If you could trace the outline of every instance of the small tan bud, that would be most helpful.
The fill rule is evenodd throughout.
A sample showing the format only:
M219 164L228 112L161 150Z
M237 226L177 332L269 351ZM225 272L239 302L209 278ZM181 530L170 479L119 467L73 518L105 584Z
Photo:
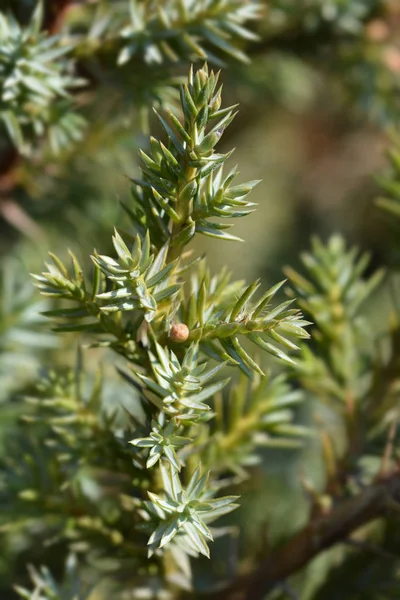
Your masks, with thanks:
M172 325L170 330L169 335L170 340L176 343L183 343L188 340L189 334L189 329L186 324L182 323L179 323Z

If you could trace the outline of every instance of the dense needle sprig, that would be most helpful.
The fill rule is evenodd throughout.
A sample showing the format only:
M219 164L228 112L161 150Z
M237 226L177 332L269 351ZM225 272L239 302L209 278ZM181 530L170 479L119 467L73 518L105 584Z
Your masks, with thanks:
M199 466L195 473L187 460L196 450L196 431L213 418L212 402L229 381L215 379L226 365L237 366L251 379L255 373L263 374L261 366L243 347L241 340L246 338L281 361L293 362L282 348L297 350L291 338L307 338L304 327L307 323L289 301L273 306L272 302L282 284L275 285L255 300L260 284L229 283L227 273L211 276L203 260L192 259L185 248L196 233L232 242L237 239L228 232L225 219L246 216L256 206L246 198L256 183L236 184L237 168L224 175L224 164L232 152L221 154L214 149L235 114L234 107L222 108L218 75L204 66L195 72L191 68L187 82L181 88L182 120L171 112L158 116L166 137L164 141L151 138L148 151L140 151L142 177L133 180L132 203L126 207L134 231L123 236L116 231L113 240L117 258L93 253L94 277L90 285L74 255L72 273L54 255L46 273L35 277L41 292L56 299L73 303L73 307L60 307L46 314L57 320L57 330L85 331L103 345L108 344L130 361L132 372L125 375L139 390L150 419L131 440L139 464L150 470L152 483L142 511L150 532L149 548L158 555L167 551L209 554L208 543L212 538L207 523L235 508L234 498L213 498L218 488L212 467L208 475ZM192 478L187 489L180 486L189 474ZM207 366L206 356L217 361L216 366ZM186 335L175 335L180 323ZM189 291L184 284L187 274L190 282ZM220 472L221 462L214 471Z
M84 118L73 111L73 102L69 91L83 82L71 73L71 61L66 60L66 55L71 52L71 45L61 44L58 36L49 36L41 30L43 19L43 3L39 2L28 27L23 28L12 15L0 13L0 123L5 127L12 142L20 151L27 152L31 139L47 134L53 151L58 151L70 143L81 138L85 122Z

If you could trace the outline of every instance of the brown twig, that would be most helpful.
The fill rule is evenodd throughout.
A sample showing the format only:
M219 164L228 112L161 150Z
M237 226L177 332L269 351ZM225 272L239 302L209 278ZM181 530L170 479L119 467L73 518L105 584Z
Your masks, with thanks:
M0 214L8 223L12 225L25 236L33 241L39 241L43 236L43 231L35 222L17 203L10 199L4 199L3 197L0 207Z
M256 570L240 577L228 585L225 589L221 589L213 596L208 595L208 598L224 598L224 600L261 600L277 585L304 567L315 557L320 553L338 543L348 543L349 538L356 530L378 518L383 517L396 506L400 504L400 470L389 477L366 488L359 494L340 503L328 514L319 517L313 520L296 535L286 542L283 546L272 552L259 564Z
M19 157L18 151L14 147L10 145L1 152L0 153L0 193L5 191L9 191L10 187L12 187L12 175L18 163Z
M301 531L284 546L265 560L251 577L246 586L246 592L243 597L247 600L260 600L271 587L277 582L283 580L306 565L313 558L322 551L347 538L358 528L387 513L392 502L400 503L400 472L391 477L367 488L358 495L339 504L329 515L322 517L311 523Z
M390 464L394 451L394 447L396 435L397 430L399 422L399 414L397 413L393 419L391 423L388 431L387 440L382 458L380 473L380 477L385 477L390 469Z
M44 18L43 29L48 31L50 35L53 34L60 30L64 19L67 13L74 3L75 4L74 0L48 0L45 7L45 13Z

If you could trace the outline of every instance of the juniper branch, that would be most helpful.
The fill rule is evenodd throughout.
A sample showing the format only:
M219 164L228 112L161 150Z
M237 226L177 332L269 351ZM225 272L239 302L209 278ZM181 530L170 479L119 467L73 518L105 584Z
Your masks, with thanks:
M127 208L134 230L127 244L117 230L113 238L117 259L94 253L94 283L88 283L76 258L72 256L73 268L71 273L54 254L47 271L34 279L43 294L73 304L72 308L62 306L46 314L58 321L57 330L86 332L92 335L111 334L114 339L100 341L121 352L129 361L132 373L125 375L138 390L152 418L145 436L136 436L131 441L139 462L150 471L149 500L142 500L139 505L149 536L149 554L173 553L178 566L184 555L209 555L208 542L213 539L207 524L236 508L235 496L215 497L220 486L217 466L210 465L210 476L199 467L193 470L185 458L196 451L196 432L212 418L209 402L226 385L227 380L213 381L226 362L239 367L250 378L263 370L243 347L239 336L246 337L263 350L285 362L293 362L281 348L298 349L288 337L307 338L304 328L307 323L288 301L273 307L272 302L282 284L277 284L255 300L260 281L243 287L241 282L229 284L226 273L211 277L203 260L190 262L183 250L197 232L230 241L237 239L225 232L224 219L246 216L255 206L246 199L256 182L232 186L237 169L224 175L223 166L230 153L218 154L214 148L234 116L233 107L221 108L221 90L218 86L218 76L205 65L195 73L191 68L187 83L181 87L182 122L170 111L168 120L158 115L167 138L166 143L151 137L149 154L140 151L142 178L133 180L133 206ZM276 434L300 434L290 424L291 416L276 410ZM226 444L239 446L256 428L253 418L244 434ZM183 283L186 272L191 273L191 291L188 298ZM211 369L203 359L207 355L217 359L218 365ZM262 406L257 414L261 416L268 407ZM182 479L190 480L186 489L182 485Z

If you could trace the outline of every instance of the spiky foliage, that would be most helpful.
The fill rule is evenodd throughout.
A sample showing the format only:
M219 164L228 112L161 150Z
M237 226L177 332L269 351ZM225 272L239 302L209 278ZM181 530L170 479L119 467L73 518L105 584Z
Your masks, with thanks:
M370 491L368 486L392 473L398 483L398 477L395 438L398 427L398 396L399 326L398 308L382 326L381 333L374 333L366 306L371 300L372 293L382 286L382 271L377 271L371 276L367 276L370 258L367 254L360 254L356 248L348 249L342 237L335 235L324 244L317 237L313 240L311 250L301 255L302 269L298 272L292 269L285 270L292 288L288 290L289 295L295 293L304 312L315 324L311 334L311 343L302 346L300 355L293 370L303 393L313 398L314 412L318 427L315 437L320 439L321 451L324 461L326 479L322 491L311 484L307 472L303 476L303 484L309 495L316 515L302 533L283 549L283 556L299 550L295 543L307 537L307 527L314 525L322 536L324 515L330 515L334 505L339 506L339 528L343 523L340 514L343 499L358 495L362 503ZM338 577L349 575L348 569L363 573L350 591L361 598L379 598L378 587L387 581L387 598L394 598L392 593L397 584L396 561L388 565L384 559L363 554L354 555L352 549L334 546L326 555L310 563L298 578L289 578L287 590L309 589L312 597L323 595L333 599L338 588ZM360 549L388 539L388 528L392 527L390 519L375 527L370 523L356 540ZM314 574L321 568L324 573L322 580ZM284 592L277 591L274 597L283 598ZM398 546L393 545L394 556L398 554ZM231 436L240 431L240 424ZM275 560L283 558L278 553Z
M28 544L40 524L40 539L78 553L84 569L96 564L96 579L103 578L111 560L116 598L124 598L124 593L174 596L194 586L190 560L210 554L213 539L233 529L213 527L238 505L235 485L244 483L260 460L260 454L272 448L295 448L309 438L314 446L321 437L326 479L325 489L316 491L304 476L304 484L314 503L306 534L314 526L318 536L325 535L314 515L330 516L327 508L351 496L363 495L364 489L396 468L391 449L397 423L399 334L398 321L385 339L384 353L376 350L363 311L365 302L383 279L380 271L367 279L368 257L348 248L338 235L325 244L315 238L311 251L302 256L304 275L288 269L290 284L306 317L315 323L310 344L304 342L306 320L286 302L275 303L282 282L258 296L260 283L232 282L226 272L211 275L205 258L193 258L187 246L198 230L200 199L219 216L214 206L218 197L227 205L238 198L246 204L243 213L253 208L248 202L249 184L231 186L221 171L227 155L216 154L213 123L197 121L199 112L207 113L219 95L214 74L205 67L190 75L181 93L183 120L170 113L169 118L159 117L166 136L165 142L152 139L148 153L141 152L142 177L134 181L132 206L126 205L132 230L113 234L116 257L93 253L93 275L86 276L73 254L71 271L54 255L45 273L35 278L40 289L58 305L46 314L60 331L84 332L92 345L110 346L128 361L118 370L129 386L130 406L120 396L122 388L113 380L111 405L107 410L101 399L101 383L86 387L79 362L77 372L66 380L58 375L26 399L28 404L18 436L13 433L19 452L13 450L3 464L2 531L10 545L16 532ZM341 420L347 442L340 448L329 432L310 436L310 430L297 422L297 405L305 398L313 398L313 406L322 402ZM286 374L264 375L266 354L273 354ZM231 111L218 108L219 132L232 117ZM230 382L221 375L229 372L241 370L240 379ZM301 350L295 361L283 349L297 351L297 343ZM264 353L254 358L251 348ZM284 548L283 556L293 555Z
M221 138L225 129L234 118L234 106L221 109L221 89L218 85L219 76L205 66L194 75L190 73L188 80L181 88L181 104L184 120L180 121L172 111L168 111L169 120L158 114L159 120L167 136L168 144L150 138L150 153L140 152L142 179L133 179L136 186L133 190L134 206L129 212L135 226L141 230L148 228L158 231L157 239L170 241L171 251L176 257L196 232L222 239L233 240L237 238L225 232L231 225L209 221L210 217L225 218L245 217L255 206L245 199L257 182L252 182L239 186L231 186L237 170L231 171L228 176L223 177L223 165L231 153L221 154L215 152L215 147ZM172 237L168 228L170 221L172 225Z
M22 599L29 600L89 600L94 588L88 586L81 582L77 566L77 561L75 556L71 554L67 559L63 583L59 585L47 567L42 567L36 570L32 565L29 569L29 574L34 590L29 590L20 586L16 586L15 590Z
M368 279L362 278L369 263L369 256L367 252L359 257L355 248L347 250L343 238L339 236L333 236L325 246L318 238L313 239L312 253L304 253L301 258L307 275L303 276L292 269L287 269L286 272L299 299L299 304L305 313L316 325L312 337L315 343L315 352L311 346L303 347L302 358L297 364L296 368L299 372L304 385L317 393L320 398L325 391L328 399L334 398L344 404L358 402L365 394L365 373L368 368L368 358L371 354L371 340L365 319L360 310L363 304L382 281L383 271L377 271Z
M257 35L247 28L247 24L260 18L264 12L261 3L238 0L206 0L199 3L192 0L174 0L162 5L154 0L144 3L134 0L117 0L112 6L105 4L86 8L86 16L88 23L88 34L80 38L80 43L86 54L99 50L101 46L107 45L116 51L116 61L119 66L132 62L150 65L164 64L168 65L182 61L205 59L218 63L227 58L248 62L244 47L246 42L258 40Z
M124 415L122 405L113 406L107 399L99 372L93 381L85 377L79 361L76 371L63 374L53 372L41 380L25 401L22 419L24 426L11 442L19 447L19 451L3 458L3 473L7 472L7 488L1 493L3 533L16 532L29 537L41 521L41 538L53 543L68 540L72 547L86 552L88 557L100 547L102 554L106 555L129 539L128 532L133 523L123 507L123 495L139 489L144 480L140 475L133 487L132 481L141 471L132 467L133 449L127 444L126 433L129 428L129 417Z
M109 74L121 89L126 87L126 74L118 73L119 67L131 61L136 61L135 74L129 73L129 110L132 114L132 87L135 87L134 104L141 111L143 127L147 127L147 110L150 105L168 106L174 99L178 79L173 72L160 69L157 65L165 59L170 63L208 58L218 61L217 55L222 55L238 60L246 60L243 43L257 38L245 25L260 16L260 5L239 0L232 3L225 0L204 3L176 1L162 8L158 2L138 2L134 0L124 0L111 3L90 3L73 13L71 23L66 16L71 3L61 2L54 6L42 0L38 0L33 6L34 10L30 22L23 26L13 15L21 13L17 6L0 13L0 120L4 137L8 137L19 153L26 154L38 149L41 138L48 140L53 151L58 153L81 140L86 134L86 120L76 110L73 95L86 82L75 75L78 71L88 73L92 83L98 85L98 67L105 69L104 55L108 64ZM52 35L47 30L50 24L50 30L63 30L60 35ZM116 117L119 128L124 127ZM43 19L46 8L46 27ZM154 63L149 73L149 63Z
M371 296L383 282L384 269L377 270L369 277L365 276L371 259L367 252L360 255L357 248L347 249L343 237L335 235L324 245L317 237L313 240L312 251L302 254L304 275L291 269L285 270L304 312L315 323L311 344L302 346L301 355L294 368L301 386L332 413L338 415L341 428L342 443L334 439L331 432L322 429L321 436L327 467L329 493L347 493L353 484L357 490L361 482L371 482L378 471L389 469L388 441L397 425L397 413L394 389L397 389L397 374L399 334L397 310L380 336L374 335L365 307Z
M224 271L214 277L211 274L202 260L190 280L190 293L179 308L178 313L182 321L188 324L191 332L189 339L199 340L205 352L211 357L217 360L238 364L242 371L248 375L253 371L263 374L262 368L251 357L242 345L246 338L258 347L285 362L292 363L293 361L283 349L296 350L297 346L289 337L304 339L308 336L303 327L309 323L303 319L296 309L291 308L292 300L286 301L273 307L272 303L283 282L277 284L268 290L257 300L252 299L261 285L259 280L247 286L240 282L230 282L230 275Z
M120 35L123 41L123 46L118 57L119 64L124 64L137 55L142 56L147 63L160 63L166 60L175 62L183 56L195 59L216 59L215 52L243 61L247 60L246 56L237 46L237 41L258 39L255 34L245 27L246 22L259 18L261 14L261 5L255 2L244 3L240 0L229 1L225 0L207 0L199 3L193 0L174 0L163 7L156 1L143 4L133 0L124 3L130 8L130 23L122 28Z
M110 389L97 378L83 376L80 355L76 372L65 377L57 373L28 393L23 404L13 397L16 410L25 415L9 434L0 480L2 555L0 571L12 574L7 554L29 555L60 573L59 556L75 551L81 567L61 585L46 571L32 571L34 591L26 582L19 592L26 598L83 600L89 593L78 581L109 579L110 588L92 597L173 599L208 591L218 578L214 595L226 598L266 597L272 586L305 562L304 552L325 548L336 538L355 545L374 540L369 525L352 537L351 521L365 524L356 511L366 506L376 487L394 486L368 513L380 517L379 540L398 551L398 528L386 516L399 499L395 441L398 427L399 317L393 314L389 329L381 309L380 339L368 332L369 319L364 307L382 275L366 276L372 267L336 237L325 245L317 241L304 259L303 275L288 273L307 318L315 322L311 343L304 343L306 322L290 302L277 301L282 283L262 292L260 282L232 282L226 272L212 274L205 259L193 259L186 247L198 233L235 242L226 223L256 209L247 196L257 182L236 182L237 170L224 170L230 153L218 154L216 144L233 117L235 107L222 108L217 76L205 67L191 76L181 90L182 115L165 110L172 99L173 65L207 55L214 63L230 56L242 61L247 39L255 38L244 26L260 9L252 2L63 2L47 1L46 27L67 6L54 26L75 41L73 52L80 70L108 96L102 119L116 141L138 106L156 105L163 134L141 151L142 174L133 180L132 200L124 204L131 221L130 231L116 230L111 244L92 255L92 274L73 257L70 270L54 254L45 273L37 278L39 288L55 304L46 311L56 330L83 333L91 345L106 346L117 352L123 384L109 373ZM376 115L383 116L389 103L396 107L396 82L382 66L383 52L364 23L381 13L383 2L311 1L306 3L273 1L268 4L267 19L256 26L272 35L253 49L267 53L275 68L266 72L263 60L247 79L265 102L264 87L299 111L298 96L309 94L297 76L305 58L316 66L321 48L328 72L347 70L346 91ZM375 572L356 579L351 589L342 590L341 574L354 566L353 557L341 543L333 559L325 552L321 563L311 564L301 596L334 598L339 593L376 600L378 594L397 598L398 576L391 564L377 570L386 588L375 586ZM288 474L280 466L288 459L292 465L290 493L256 503L263 514L237 512L236 523L241 520L240 556L247 555L238 579L234 536L211 546L212 539L232 531L230 512L237 504L237 493L252 496L266 468L268 492ZM257 530L257 543L246 549L247 528L263 524L275 509L284 515L268 523L268 540ZM24 301L15 310L7 300L7 350L18 317L26 318ZM71 210L75 236L80 242L94 226ZM35 153L36 190L54 172L52 163L44 168ZM300 578L275 586L275 597L297 593ZM274 530L282 522L283 551L274 553ZM285 454L275 450L303 447L306 437L312 452ZM297 537L292 531L300 505L301 525L311 519ZM266 558L253 582L251 571L260 559L264 541ZM130 99L115 111L113 91ZM202 571L203 561L191 560L211 553L215 559ZM340 424L346 436L332 434L331 420ZM300 490L300 477L312 505L311 512ZM314 487L315 463L320 461L322 473ZM284 372L277 376L267 371L270 362ZM318 429L313 436L303 424L306 420ZM313 453L313 469L302 461ZM80 163L94 140L89 136ZM320 582L328 571L331 576L326 586ZM103 211L94 192L97 214ZM249 91L240 81L238 94ZM87 185L85 166L79 177ZM87 356L105 356L98 349Z
M263 370L241 343L247 338L283 363L292 361L281 348L296 349L296 345L286 336L305 339L304 321L298 311L289 307L290 302L272 305L280 283L255 300L260 281L247 286L241 282L229 284L226 273L211 276L204 260L192 259L185 248L197 231L231 241L234 237L225 233L226 226L208 219L245 216L255 206L246 199L254 183L231 185L237 169L223 176L223 164L230 154L218 154L214 148L233 116L232 108L221 108L221 89L217 87L218 76L206 66L194 73L190 71L188 82L181 87L182 121L170 111L167 119L158 115L166 136L165 143L151 137L149 154L141 151L142 178L134 180L132 206L126 206L134 231L122 235L116 231L113 241L117 259L93 253L94 273L90 283L75 257L70 272L54 254L46 272L35 278L41 292L59 302L72 303L47 312L47 316L56 320L57 331L85 331L95 344L108 345L128 359L131 367L122 369L123 376L138 390L147 417L131 429L130 445L121 447L122 456L132 456L141 483L148 478L148 500L143 497L143 486L138 489L139 498L124 501L141 514L150 552L158 562L179 573L189 586L188 556L209 555L208 543L214 538L208 524L235 508L235 496L219 497L220 478L239 468L244 473L245 455L253 455L264 434L278 437L283 445L290 445L284 437L304 435L304 431L292 424L293 414L278 407L298 400L282 382L272 383L265 397L262 385L253 408L242 405L249 423L234 443L243 453L242 460L228 461L227 450L233 443L221 422L214 430L214 400L227 383L227 379L215 379L226 365L239 367L249 378ZM99 411L91 402L77 414L53 419L56 433L66 445L79 445L63 452L63 473L80 455L80 440L84 439L88 454L89 438L76 430L82 418L90 430L93 417L84 415ZM207 431L212 441L211 453L205 454L198 439ZM112 529L120 532L120 545L127 536L115 519ZM52 409L61 406L58 400L44 405ZM70 472L66 485L70 488L75 476ZM206 356L217 361L217 365L207 364ZM98 457L106 464L104 453L98 449ZM198 465L203 458L209 473ZM209 457L213 454L219 458L213 464ZM183 285L189 274L190 288ZM78 408L70 405L73 414ZM101 525L107 532L110 525Z
M41 31L43 16L43 3L39 2L28 27L22 27L12 15L0 13L0 120L7 131L12 141L20 151L26 151L33 139L47 135L54 151L58 151L70 142L80 139L85 121L81 116L73 112L73 103L69 91L82 82L71 74L70 64L64 58L71 50L71 46L61 45L58 36L50 37Z
M378 205L382 208L388 211L394 216L399 217L400 213L400 142L397 131L392 137L392 143L391 147L387 152L389 166L384 174L382 174L376 177L377 182L380 187L382 196L378 200Z
M214 539L207 525L238 507L233 503L238 497L232 496L213 498L216 491L207 487L208 475L201 475L201 467L197 468L193 474L186 489L183 489L179 477L178 472L171 463L169 474L163 465L160 469L165 493L161 496L149 492L150 502L146 502L146 510L161 523L151 535L148 542L150 555L158 548L160 549L174 539L178 548L191 556L201 554L210 557L208 542Z
M221 393L214 397L213 408L216 414L215 420L209 424L205 424L197 439L205 464L213 465L213 469L222 473L233 475L235 483L248 477L247 469L261 463L260 449L276 448L289 449L303 447L305 438L311 434L309 429L295 423L297 406L305 400L302 391L291 386L282 375L274 377L257 375L252 382L242 374L239 380L224 398Z
M34 377L44 350L57 346L58 342L55 337L43 329L43 317L39 314L48 307L48 302L34 301L32 288L21 275L21 265L18 260L7 259L0 270L0 292L1 296L0 313L0 372L1 382L0 399L4 401L10 391L18 388L31 377Z
M163 335L157 341L153 321L148 325L143 308L136 308L141 314L140 328L147 327L147 348L141 361L131 359L131 370L122 370L125 380L131 384L143 409L107 416L96 402L83 400L82 383L73 376L67 386L58 378L42 389L41 396L28 398L31 409L24 418L29 428L43 428L46 411L48 425L45 436L37 429L36 464L45 466L53 462L55 490L47 489L46 498L58 499L56 521L54 511L46 534L69 540L70 547L89 556L118 554L116 572L123 574L126 566L147 564L142 554L146 547L152 567L160 574L165 592L172 585L192 587L189 558L210 554L209 543L219 531L212 526L215 520L235 507L238 498L233 495L222 496L220 490L244 481L260 460L259 451L271 448L295 448L310 434L310 430L296 424L296 407L309 392L341 416L348 436L346 448L338 453L335 441L325 432L323 438L323 453L327 466L327 490L325 496L307 486L317 509L360 492L394 463L387 450L397 412L398 327L394 326L388 347L381 356L370 341L362 307L381 279L381 273L365 279L368 258L346 248L342 238L335 236L326 245L314 239L312 250L302 256L306 276L289 269L287 274L305 313L315 322L311 347L301 342L302 352L292 371L302 389L293 389L282 374L278 377L255 375L253 381L244 375L225 392L226 381L211 381L224 367L223 363L210 369L205 362L201 342L193 343L188 339L180 344ZM27 472L32 472L32 461L23 467L10 463L8 472L13 474L14 509L19 514L28 511L31 523L42 514L39 470L29 488L24 487ZM149 569L144 576L129 578L129 584L136 588L153 577ZM349 554L335 552L328 562L330 570ZM107 489L108 476L112 481L114 500L100 490ZM25 518L4 531L27 527ZM129 544L134 531L136 541L135 552ZM95 497L89 481L98 485ZM60 503L60 486L65 499ZM114 387L113 407L117 406ZM40 456L49 449L52 455ZM201 261L195 267L205 269ZM134 480L125 477L131 471Z
M209 527L215 520L235 508L237 496L217 496L220 487L237 483L247 476L246 469L257 462L257 447L293 447L307 431L291 423L294 416L289 410L302 399L280 378L272 382L258 381L251 385L247 403L242 403L242 394L246 395L246 378L226 396L227 426L223 424L220 402L216 396L214 408L219 416L214 424L210 418L210 407L203 403L203 420L199 423L200 408L191 409L191 419L171 418L168 412L150 410L147 392L138 394L133 386L128 393L114 379L108 387L98 373L93 381L85 375L80 357L75 370L64 375L53 372L40 381L36 390L26 397L20 431L13 431L9 456L2 461L2 478L7 484L0 494L2 510L1 528L6 550L16 534L28 545L32 537L39 535L45 546L64 543L85 562L114 560L116 572L123 574L129 571L129 586L138 587L155 568L160 571L160 551L168 550L168 567L162 575L174 581L178 572L180 585L190 586L190 566L188 558L202 554L209 555L208 544L219 530ZM224 382L203 388L203 401L220 390ZM147 538L149 555L155 555L150 562L143 559ZM146 494L152 480L158 482L157 491ZM237 428L240 402L244 417L241 427ZM210 472L202 472L199 461L203 462ZM135 382L126 374L125 379L135 386ZM127 444L133 430L137 436ZM100 564L98 568L103 577L107 577Z
M226 385L227 380L205 386L207 382L219 372L223 364L207 370L207 363L199 363L199 349L197 345L192 345L185 354L181 364L172 350L164 349L156 343L157 359L154 355L149 354L154 378L138 373L140 380L152 393L148 398L168 417L174 416L178 421L191 422L199 419L210 407L204 402Z
M295 344L286 337L308 337L303 328L306 323L295 309L290 308L290 300L272 308L272 301L281 284L265 292L258 300L254 300L260 282L244 286L240 283L228 285L229 277L225 273L211 277L203 262L191 264L183 251L196 232L231 241L236 238L224 231L229 225L207 220L216 215L223 217L244 217L253 206L246 198L255 182L230 186L235 170L226 178L222 176L223 165L230 153L220 154L215 151L215 146L233 117L232 108L221 109L221 89L217 87L218 76L204 67L194 75L191 71L187 83L181 89L181 100L184 119L183 123L170 111L170 124L160 114L160 121L167 136L166 144L151 137L149 155L141 151L142 179L134 179L132 206L126 207L136 235L127 234L134 243L131 251L117 232L114 243L119 260L95 254L93 260L95 267L93 284L86 283L80 266L73 256L73 275L54 255L46 273L35 277L42 293L74 302L75 308L60 308L47 314L62 319L58 330L84 330L94 333L109 333L114 339L108 343L130 359L143 352L134 340L138 335L146 346L147 333L142 326L142 318L151 323L151 333L163 344L174 320L179 319L189 327L188 343L195 342L213 358L239 365L247 374L261 369L243 347L240 338L246 337L263 349L284 360L290 360L281 347L296 349ZM192 273L190 294L186 295L181 287L184 275L189 268ZM133 315L124 317L125 311Z

